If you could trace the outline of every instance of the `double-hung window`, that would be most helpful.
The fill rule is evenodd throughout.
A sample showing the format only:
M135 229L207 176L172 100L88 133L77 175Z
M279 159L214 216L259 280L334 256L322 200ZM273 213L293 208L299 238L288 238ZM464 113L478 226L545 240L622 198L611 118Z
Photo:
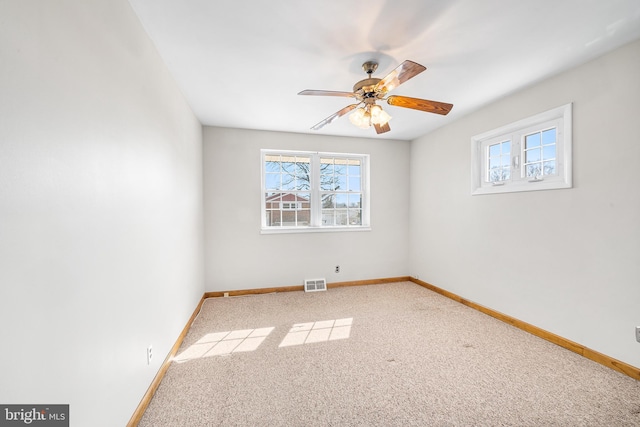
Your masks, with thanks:
M471 190L473 195L482 194L568 188L572 187L571 158L572 147L571 120L571 103L476 136L471 138L472 175Z
M262 233L277 232L327 231L344 230L361 230L369 228L369 155L355 154L262 150Z

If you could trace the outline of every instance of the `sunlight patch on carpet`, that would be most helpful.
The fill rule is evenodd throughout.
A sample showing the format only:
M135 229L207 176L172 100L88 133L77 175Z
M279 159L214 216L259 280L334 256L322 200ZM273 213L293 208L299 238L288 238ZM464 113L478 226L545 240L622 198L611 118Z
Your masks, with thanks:
M353 318L342 318L344 319L328 320L294 324L279 346L279 347L285 347L336 340L349 339Z
M199 358L226 355L241 352L248 352L256 350L266 338L274 329L274 326L265 328L237 330L233 331L219 332L206 334L195 343L176 356L173 361L180 363Z

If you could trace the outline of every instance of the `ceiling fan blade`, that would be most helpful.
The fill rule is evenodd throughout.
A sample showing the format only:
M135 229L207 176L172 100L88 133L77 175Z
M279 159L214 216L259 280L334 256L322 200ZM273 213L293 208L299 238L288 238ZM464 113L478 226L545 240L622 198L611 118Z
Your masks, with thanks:
M381 134L390 131L390 127L388 123L386 123L383 125L374 124L375 129L377 133L377 134Z
M361 104L352 104L342 109L330 116L315 125L310 129L314 130L318 130L334 121L336 119L348 113L354 109Z
M298 95L303 95L324 96L328 96L349 97L355 97L355 94L351 92L332 91L320 90L304 90L300 92L299 91Z
M402 96L389 96L387 100L388 104L395 106L413 109L443 115L447 115L453 107L453 104L444 103L440 102L408 97Z
M386 76L375 86L375 91L378 92L387 93L418 74L426 70L426 67L409 60L406 60Z

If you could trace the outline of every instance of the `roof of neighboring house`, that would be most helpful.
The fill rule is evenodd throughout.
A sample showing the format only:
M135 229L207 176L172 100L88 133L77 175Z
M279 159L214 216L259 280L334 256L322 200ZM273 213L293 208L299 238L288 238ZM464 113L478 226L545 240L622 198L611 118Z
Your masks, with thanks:
M272 201L276 200L280 201L295 201L308 202L309 198L298 195L300 194L292 193L278 193L273 195L266 198L265 201Z

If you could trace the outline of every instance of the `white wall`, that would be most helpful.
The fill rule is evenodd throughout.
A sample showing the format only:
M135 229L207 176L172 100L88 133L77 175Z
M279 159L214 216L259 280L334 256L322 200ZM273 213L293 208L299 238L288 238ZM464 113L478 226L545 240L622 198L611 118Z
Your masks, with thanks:
M0 3L0 338L0 403L70 403L72 426L118 426L127 423L166 355L203 294L202 219L202 128L191 112L126 0L60 0L56 1L5 0ZM153 343L156 358L147 367L146 346Z
M205 224L206 291L215 291L301 285L305 278L326 277L328 283L401 276L408 273L408 225L409 143L405 141L329 137L320 135L311 135L204 127ZM340 152L370 154L371 168L371 217L372 231L265 235L260 234L261 149L273 149ZM338 275L333 271L336 265L342 266Z
M410 272L426 281L476 302L530 323L640 368L640 344L634 340L634 327L640 323L640 180L636 163L640 156L640 42L635 42L601 58L514 94L413 142L411 147ZM573 151L574 185L573 189L476 196L470 196L470 138L474 135L573 101Z

